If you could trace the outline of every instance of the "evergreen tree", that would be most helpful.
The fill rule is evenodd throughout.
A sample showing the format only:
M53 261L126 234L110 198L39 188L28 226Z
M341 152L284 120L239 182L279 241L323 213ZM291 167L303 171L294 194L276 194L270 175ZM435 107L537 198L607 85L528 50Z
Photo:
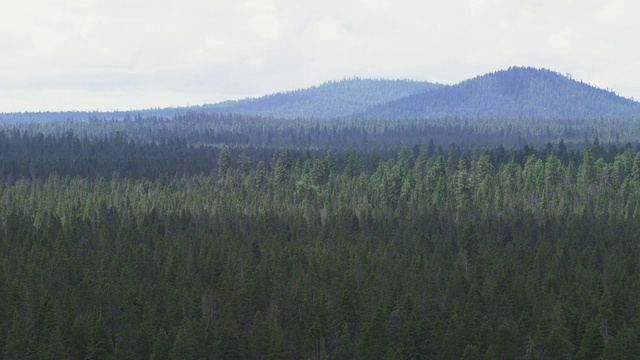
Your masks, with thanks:
M231 167L231 156L228 148L227 147L223 147L220 152L217 163L218 167L219 176L224 177L227 173L227 172Z
M9 329L4 344L4 359L24 359L27 355L27 347L29 342L26 324L16 309L10 312L10 316Z
M109 333L107 325L103 318L100 316L94 316L89 331L86 359L109 359L113 358L113 353L114 349Z

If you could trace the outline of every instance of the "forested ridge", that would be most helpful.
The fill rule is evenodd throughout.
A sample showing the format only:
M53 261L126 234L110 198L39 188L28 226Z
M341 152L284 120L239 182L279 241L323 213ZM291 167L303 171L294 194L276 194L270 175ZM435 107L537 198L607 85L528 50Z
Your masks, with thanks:
M27 123L56 122L68 120L85 121L90 119L121 120L139 117L149 118L153 117L164 118L182 117L194 112L215 115L221 113L257 117L295 120L376 119L394 120L403 119L418 119L422 122L437 124L440 120L463 119L473 121L508 121L515 125L521 120L543 120L562 121L578 119L582 121L600 121L604 119L622 119L636 123L640 117L640 103L633 99L625 98L608 89L600 89L582 81L575 80L568 74L562 74L546 69L513 66L507 69L480 75L453 85L446 85L424 81L348 78L337 81L329 81L319 85L290 91L282 91L258 97L181 107L105 112L96 111L88 112L75 111L61 112L15 113L0 113L0 123Z
M0 134L0 353L6 359L180 359L185 358L334 359L461 359L628 359L640 352L640 291L638 234L640 230L640 148L615 142L615 136L569 142L537 138L539 145L492 146L442 142L438 137L393 142L395 127L381 120L350 146L347 135L362 129L347 122L328 123L264 120L279 126L261 126L262 117L192 114L182 118L79 122L6 127ZM398 138L416 129L397 131ZM579 137L594 133L588 128Z
M384 104L407 96L445 87L444 85L421 81L368 79L352 78L339 81L332 81L309 88L277 93L257 98L252 98L235 101L229 101L217 104L203 106L203 110L213 110L282 118L305 118L328 119L339 117L346 117L363 112L374 106Z
M349 78L336 81L329 81L317 86L289 91L283 91L259 97L224 101L219 103L167 108L128 110L106 112L94 111L90 112L72 111L62 112L0 113L0 122L26 123L55 122L68 120L109 119L124 119L138 116L147 117L162 117L169 118L183 115L189 112L204 112L215 113L219 112L282 118L301 118L330 119L340 117L346 117L361 113L373 106L382 104L414 94L443 87L444 85L422 81Z
M412 95L373 107L362 114L367 117L402 118L428 118L457 117L473 119L480 118L530 118L543 119L620 117L640 118L640 103L620 96L609 90L599 89L585 83L549 70L526 67L512 67L506 70L498 71L473 78L454 85Z
M0 138L10 140L2 143L16 152L21 147L37 147L49 142L46 153L70 146L57 146L50 142L70 142L76 138L94 147L106 140L119 139L123 146L130 142L134 145L156 145L155 152L170 149L157 145L178 142L188 147L208 146L252 149L263 148L279 149L287 147L315 152L329 150L369 153L375 151L383 152L383 158L397 152L401 146L429 147L433 144L442 154L450 144L455 144L467 150L475 148L492 148L501 144L508 147L543 147L550 143L564 142L568 148L585 148L597 137L602 143L618 146L629 144L636 146L640 137L640 121L634 118L619 118L615 117L544 119L532 118L489 118L466 119L456 117L436 119L367 119L359 118L322 120L301 118L291 119L268 118L254 115L222 113L191 112L171 117L126 117L122 119L107 119L93 118L86 121L70 120L57 122L23 123L0 123ZM82 152L68 152L67 156L84 156ZM8 144L16 141L25 143L16 147ZM32 152L21 151L26 157ZM109 156L103 150L99 156ZM258 160L270 159L263 156Z

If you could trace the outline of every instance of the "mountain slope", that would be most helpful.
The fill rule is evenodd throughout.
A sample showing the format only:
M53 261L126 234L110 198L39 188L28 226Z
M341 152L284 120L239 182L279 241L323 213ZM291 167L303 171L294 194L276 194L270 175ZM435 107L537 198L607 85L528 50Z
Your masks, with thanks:
M608 117L631 117L640 116L640 103L619 96L612 92L596 88L584 83L576 81L549 70L526 67L513 67L505 70L487 74L454 85L419 94L412 95L383 105L373 107L362 114L367 117L400 118L442 117L485 118L495 117L504 118L556 118L579 117L587 118Z
M212 110L252 114L263 116L290 118L332 118L348 116L356 113L360 113L373 106L387 103L411 95L445 87L444 85L406 80L385 80L355 79L328 82L321 85L305 89L273 94L258 98L247 99L236 101L229 101L217 104L203 106L202 110Z
M323 118L327 119L358 116L368 118L443 118L448 117L471 118L531 118L546 119L569 118L640 117L640 103L571 79L549 70L526 67L513 67L508 69L476 77L451 86L408 80L389 80L353 79L329 82L310 88L278 93L256 98L189 107L108 112L53 112L0 114L0 123L63 121L67 119L87 120L92 118L119 119L154 116L168 118L191 111L197 112L238 113L277 118Z

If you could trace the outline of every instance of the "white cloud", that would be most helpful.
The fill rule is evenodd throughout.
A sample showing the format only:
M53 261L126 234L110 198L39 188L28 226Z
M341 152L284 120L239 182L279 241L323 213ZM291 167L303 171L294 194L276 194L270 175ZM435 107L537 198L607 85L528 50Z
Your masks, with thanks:
M469 77L515 65L527 65L550 68L602 87L612 88L623 95L640 98L639 54L635 35L639 29L635 19L640 12L640 5L622 0L603 2L599 1L543 0L538 1L476 0L427 1L407 0L327 0L323 2L283 0L127 0L4 0L0 8L0 111L133 108L205 103L308 86L328 80L351 76L422 79L453 84Z

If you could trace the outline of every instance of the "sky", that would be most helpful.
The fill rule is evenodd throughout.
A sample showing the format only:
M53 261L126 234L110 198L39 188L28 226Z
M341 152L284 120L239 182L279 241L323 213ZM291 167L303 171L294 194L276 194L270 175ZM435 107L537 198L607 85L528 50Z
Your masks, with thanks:
M3 0L0 4L0 112L86 110L111 111L206 104L302 88L350 77L421 80L451 84L476 76L514 66L530 66L550 69L601 88L610 89L625 97L640 99L640 21L640 2L617 0L446 0L323 0Z

